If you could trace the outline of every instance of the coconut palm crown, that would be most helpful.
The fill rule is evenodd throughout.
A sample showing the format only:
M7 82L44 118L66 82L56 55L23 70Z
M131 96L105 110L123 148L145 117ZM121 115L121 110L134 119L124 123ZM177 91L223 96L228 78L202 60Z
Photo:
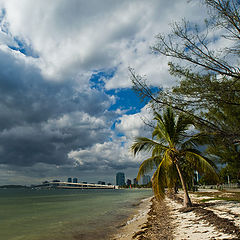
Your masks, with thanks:
M171 188L175 185L178 178L177 175L179 176L184 194L184 207L192 206L189 196L181 165L185 163L190 163L194 168L200 172L210 172L213 177L218 178L214 168L208 159L202 156L200 152L197 148L199 142L199 138L197 135L189 137L186 137L186 132L193 123L193 121L190 117L183 114L176 116L170 107L165 109L162 115L155 112L155 120L157 120L157 124L152 134L152 139L141 137L137 137L131 148L134 155L138 154L140 152L151 152L151 157L143 161L140 166L137 178L138 180L147 172L156 169L152 177L152 187L155 195L158 199L162 199L164 196L164 191L165 187Z

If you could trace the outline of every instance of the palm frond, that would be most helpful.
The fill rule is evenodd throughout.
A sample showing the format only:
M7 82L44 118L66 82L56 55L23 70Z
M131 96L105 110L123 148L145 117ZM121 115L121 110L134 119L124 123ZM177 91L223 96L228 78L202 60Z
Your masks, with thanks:
M164 111L163 117L156 112L155 113L155 117L154 119L158 121L157 123L156 130L153 134L153 137L157 136L158 141L159 140L163 140L168 143L172 144L171 137L171 132L172 130L170 126L172 121L166 118L169 118L167 117L166 117L166 113Z
M162 200L163 199L165 195L166 177L166 171L163 165L163 160L159 165L157 169L154 173L152 179L152 186L154 194L158 200Z
M172 165L173 161L172 157L171 156L171 149L167 149L164 153L164 158L163 156L164 164L166 167L167 167L171 165Z
M214 180L218 180L219 179L217 174L213 165L212 165L213 163L210 164L210 160L205 157L202 156L198 150L194 149L188 149L185 154L186 160L192 163L194 163L195 168L201 173L201 172L203 173L207 172L211 174L211 175Z
M157 120L159 122L163 122L162 116L157 112L154 112L154 117L155 115L154 120Z
M167 183L168 189L173 189L175 186L178 179L178 175L175 164L170 164L172 165L169 165L167 173Z
M164 126L169 136L169 141L170 139L171 144L173 144L174 136L175 136L176 124L175 115L171 107L167 107L163 115L164 121Z
M143 161L139 168L138 174L136 179L137 179L138 182L142 176L146 174L144 173L150 172L148 171L154 170L152 169L160 164L156 165L156 160L161 161L158 156L154 156L156 157L152 157L147 159Z
M157 144L152 151L152 157L157 156L162 156L163 154L166 150L166 148L163 148L163 145L158 146Z
M197 134L196 134L192 136L183 142L181 146L183 150L184 149L191 148L196 148L197 146L207 144L212 142L211 137L206 135L206 134L199 133Z
M183 114L180 114L177 120L175 129L174 142L176 143L182 140L182 136L187 129L192 125L193 125L193 119L190 117Z
M177 174L174 162L173 161L171 154L171 150L169 149L165 151L163 159L164 163L163 161L164 166L167 171L166 172L166 184L169 189L173 188L174 187L177 180Z
M152 139L154 139L154 138L161 141L165 140L165 134L163 130L159 127L159 125L158 123L154 130L152 134Z
M156 197L160 200L164 198L165 192L165 187L167 187L171 188L175 184L176 180L176 174L172 175L171 173L173 173L168 169L172 169L174 164L169 153L171 152L170 149L169 149L164 152L164 155L160 163L159 164L157 169L154 174L152 178L152 184L154 193Z
M160 149L167 149L167 147L162 144L147 138L142 137L138 137L139 138L136 138L134 143L131 147L131 150L133 153L135 155L141 151L149 152L153 150L155 148L153 147L158 147Z

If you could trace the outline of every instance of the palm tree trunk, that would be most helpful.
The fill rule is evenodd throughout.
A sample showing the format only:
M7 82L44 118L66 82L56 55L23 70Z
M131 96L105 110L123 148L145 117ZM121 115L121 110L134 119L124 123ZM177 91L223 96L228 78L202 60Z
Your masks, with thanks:
M176 165L176 166L181 182L184 193L184 207L191 207L192 205L187 189L186 184L183 178L181 169L180 168L177 162Z

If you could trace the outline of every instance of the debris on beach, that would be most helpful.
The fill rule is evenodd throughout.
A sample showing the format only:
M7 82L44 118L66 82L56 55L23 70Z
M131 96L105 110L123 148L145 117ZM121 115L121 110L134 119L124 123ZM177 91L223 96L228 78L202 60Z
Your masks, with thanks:
M190 194L193 201L193 207L183 208L182 200L183 196L181 192L173 197L166 197L163 201L159 202L154 198L151 200L152 204L147 218L145 222L143 221L137 226L138 230L134 232L130 225L128 228L131 229L131 233L123 235L117 240L132 240L130 239L139 240L184 240L188 239L199 240L218 240L222 239L229 240L235 240L240 239L240 203L236 201L216 200L215 201L214 194L207 192L205 196L202 192L200 197L196 194ZM226 195L228 193L216 192L218 194ZM207 200L207 202L201 202L201 200ZM142 217L139 215L138 220ZM130 221L129 225L133 224Z

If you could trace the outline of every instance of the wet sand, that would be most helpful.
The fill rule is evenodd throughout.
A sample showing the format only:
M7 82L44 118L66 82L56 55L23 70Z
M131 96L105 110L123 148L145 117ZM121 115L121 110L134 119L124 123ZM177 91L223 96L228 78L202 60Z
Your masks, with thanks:
M172 234L173 230L173 227L171 222L172 220L170 216L170 211L169 207L165 203L165 201L159 202L154 198L147 199L139 206L138 213L127 222L125 226L122 227L117 234L112 237L111 240L124 240L139 239L137 240L146 239L152 240L161 239L174 239Z
M123 225L115 235L110 238L112 240L129 240L133 239L134 235L141 231L141 230L145 223L147 223L149 215L148 215L151 208L151 202L153 198L151 198L153 197L142 200L141 202L137 209L137 211L135 215L130 217L127 222Z

